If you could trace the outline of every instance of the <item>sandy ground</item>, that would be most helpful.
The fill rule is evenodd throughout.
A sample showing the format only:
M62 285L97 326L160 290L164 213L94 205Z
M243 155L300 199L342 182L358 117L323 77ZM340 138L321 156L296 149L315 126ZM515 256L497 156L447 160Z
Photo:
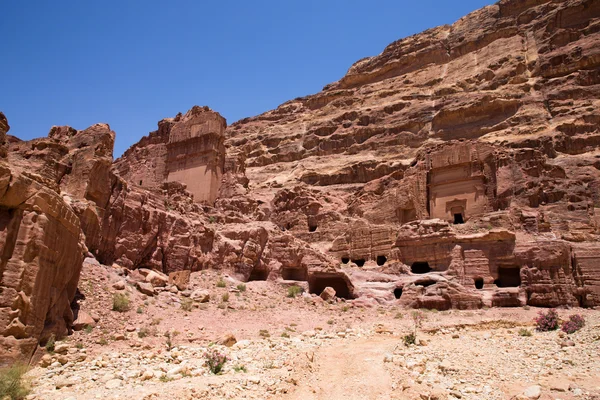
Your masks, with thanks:
M289 283L249 282L243 292L237 288L239 283L214 271L193 274L192 288L210 292L209 303L195 303L189 312L180 308L188 293L166 291L148 298L126 284L131 302L128 312L112 311L113 283L124 280L110 267L86 264L79 289L86 298L80 301L81 308L99 319L96 328L77 332L57 344L58 352L44 357L43 362L28 373L33 389L30 399L238 399L500 399L523 398L558 399L600 399L600 312L592 310L558 310L562 319L576 313L584 314L587 323L584 329L570 336L559 332L535 332L532 321L540 310L532 308L488 309L469 311L422 311L425 320L417 332L417 344L406 346L402 338L414 330L412 312L395 306L361 307L345 301L325 302L310 296L287 297ZM228 358L220 375L211 374L206 365L206 353L216 349L226 354ZM230 333L238 342L230 347L220 345L219 341ZM519 336L520 329L531 331L531 336ZM216 287L221 277L227 287Z

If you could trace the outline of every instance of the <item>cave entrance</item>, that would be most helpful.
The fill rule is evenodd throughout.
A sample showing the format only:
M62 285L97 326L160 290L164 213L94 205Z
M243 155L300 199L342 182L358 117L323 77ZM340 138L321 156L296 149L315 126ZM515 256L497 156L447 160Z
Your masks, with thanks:
M493 282L499 287L518 287L521 285L520 272L520 268L516 268L498 267L498 278Z
M332 287L336 292L336 296L340 298L349 299L354 298L351 292L351 290L346 280L342 277L334 275L314 275L309 278L309 293L320 295L326 287Z
M454 216L454 224L464 224L464 220L463 215L462 213L455 213Z
M353 259L352 262L356 264L359 267L363 267L366 261L365 259Z
M476 289L482 289L484 285L484 281L483 278L476 278L475 277L474 282Z
M282 269L281 273L283 280L303 281L307 281L308 277L308 275L306 269L300 268L284 268L286 269Z
M429 265L428 262L414 262L411 267L411 272L415 274L423 274L431 272L432 270Z
M313 223L309 223L308 226L309 233L310 232L315 232L317 229L317 224Z
M260 269L254 268L256 269L253 269L248 279L248 282L253 281L266 281L268 277L269 273L269 271L265 269Z
M425 279L423 279L415 282L413 283L417 286L428 287L436 284L437 282L437 281Z
M395 288L393 292L396 299L400 299L402 295L403 291L404 290L400 287L396 288Z
M386 263L387 259L387 257L382 255L380 255L376 257L376 261L378 266L382 266Z
M348 264L350 260L348 257L343 257L342 256L341 261L343 264Z

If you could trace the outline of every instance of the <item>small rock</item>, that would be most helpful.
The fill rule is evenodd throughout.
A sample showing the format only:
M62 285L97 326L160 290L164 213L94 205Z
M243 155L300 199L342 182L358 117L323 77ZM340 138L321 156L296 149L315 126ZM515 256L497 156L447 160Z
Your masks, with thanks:
M46 368L51 365L52 361L52 356L48 355L50 354L46 354L41 358L40 363L41 367Z
M148 369L144 371L140 378L141 378L142 381L144 381L152 379L154 376L155 375L153 371Z
M392 354L388 353L387 352L384 356L384 363L389 363L393 362L394 358Z
M124 290L125 288L125 282L123 281L116 281L112 286L114 289L119 290Z
M237 341L236 337L231 333L226 333L226 334L222 336L218 341L217 339L217 344L229 347L233 346Z
M168 277L165 275L159 272L155 271L151 271L145 276L145 281L149 283L154 287L164 287L167 285L168 281Z
M335 297L336 293L335 289L334 289L331 287L327 287L321 292L320 296L323 300L327 301L332 299Z
M210 292L206 290L196 289L198 290L194 290L190 295L190 298L195 301L197 301L201 303L204 303L209 302L210 298Z
M136 285L137 288L140 292L149 296L154 296L156 293L154 288L151 283L145 282L137 282Z
M529 387L524 390L523 395L528 399L538 399L541 395L541 387L537 385L534 385Z
M106 382L105 387L107 389L115 389L121 387L122 383L123 382L119 379L111 379Z
M54 352L58 354L65 354L67 353L69 349L69 345L65 343L59 343L55 345Z
M96 322L90 315L85 312L80 310L77 315L77 319L73 322L73 328L75 331L79 331L84 329L88 326L93 327L91 328L95 327L96 323Z

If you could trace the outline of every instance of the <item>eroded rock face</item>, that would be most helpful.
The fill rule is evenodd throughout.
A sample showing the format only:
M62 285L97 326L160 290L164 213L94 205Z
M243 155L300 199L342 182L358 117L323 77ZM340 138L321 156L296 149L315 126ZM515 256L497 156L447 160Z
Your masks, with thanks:
M154 286L140 278L139 268L161 272L184 287L188 272L211 268L227 271L240 280L305 281L310 293L320 295L328 287L344 300L441 309L524 306L599 306L600 108L600 5L592 0L532 1L503 0L464 17L451 26L438 27L390 44L380 55L357 61L343 78L314 95L289 101L274 110L227 126L221 115L202 106L160 121L157 128L113 163L114 132L104 123L79 131L69 127L53 127L48 137L25 142L6 135L8 124L0 112L0 224L1 246L0 342L8 359L32 353L39 339L65 333L74 319L69 304L74 295L84 252L88 251L104 264L116 263L130 271L128 279L154 294Z
M0 365L10 364L16 359L28 360L36 349L39 340L45 340L52 334L58 337L66 335L74 319L70 305L76 291L85 248L79 219L74 211L56 190L56 176L52 176L42 167L41 175L30 169L20 169L17 162L11 162L15 153L11 148L8 161L0 160L0 349ZM56 161L53 156L62 152L49 149L47 155L48 161L39 165L48 165ZM33 160L40 160L44 157L37 153ZM37 147L33 146L33 154L43 146Z
M174 118L166 119L159 122L157 131L151 133L127 151L115 164L120 175L132 184L148 188L160 188L164 182L177 182L185 184L189 192L193 194L195 201L213 204L217 197L224 171L225 151L223 142L226 123L225 119L207 107L195 106L183 115L179 114Z
M437 27L391 44L379 55L356 62L341 80L325 87L320 93L286 102L276 109L232 124L226 131L228 152L243 156L250 197L271 204L265 215L282 230L336 258L338 269L349 274L358 295L415 306L447 307L516 306L599 305L595 263L598 246L599 165L598 160L600 61L598 54L600 7L590 0L572 0L560 2L507 0L471 13L450 26ZM421 285L413 283L423 275L441 278Z

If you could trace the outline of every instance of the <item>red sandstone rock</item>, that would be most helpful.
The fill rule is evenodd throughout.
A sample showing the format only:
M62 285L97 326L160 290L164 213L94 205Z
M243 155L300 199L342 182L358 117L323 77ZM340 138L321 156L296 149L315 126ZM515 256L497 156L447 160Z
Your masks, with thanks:
M310 293L320 294L330 286L339 297L370 305L379 302L440 309L492 306L599 306L600 163L598 159L600 90L600 7L596 1L505 0L472 13L450 26L437 27L390 44L380 55L357 61L343 78L314 95L292 100L269 112L227 126L221 115L201 106L159 122L156 129L112 163L114 132L104 123L79 131L69 127L53 127L48 137L25 142L6 135L8 124L0 112L0 242L2 249L0 310L1 362L31 355L40 338L65 334L74 319L70 307L86 247L103 264L117 263L129 270L128 282L145 286L139 270L149 268L148 277L166 273L181 290L190 272L208 268L223 269L242 281L276 279L307 282Z

